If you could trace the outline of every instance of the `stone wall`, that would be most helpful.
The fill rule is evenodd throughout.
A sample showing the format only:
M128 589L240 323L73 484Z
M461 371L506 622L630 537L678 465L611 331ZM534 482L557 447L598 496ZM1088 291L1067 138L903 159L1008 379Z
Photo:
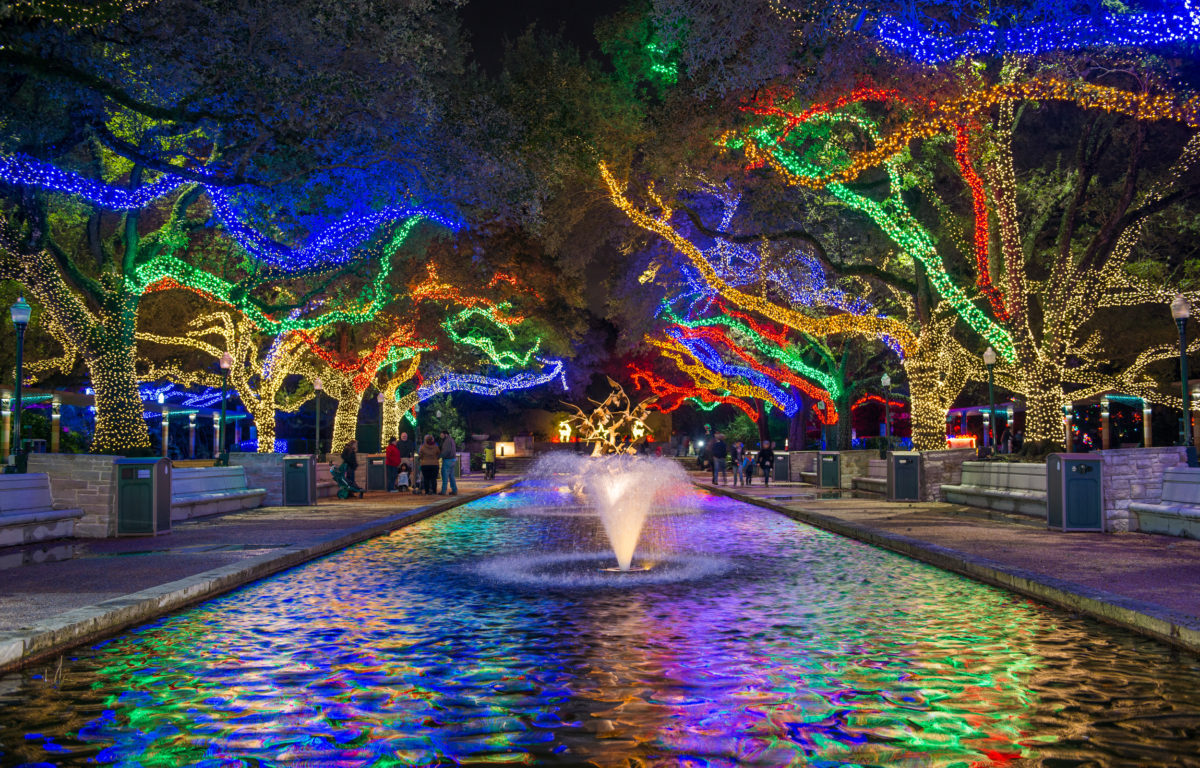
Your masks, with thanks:
M271 453L229 453L229 465L243 467L248 488L265 488L267 492L261 503L265 506L279 506L283 504L284 471L283 454Z
M103 538L116 536L115 489L114 460L121 457L101 455L33 453L28 455L28 472L49 474L52 499L55 507L62 509L82 509L84 514L75 525L75 537Z
M815 475L816 471L818 451L794 451L790 452L789 467L789 481L796 482L804 482L803 474Z
M961 480L963 463L976 457L975 449L950 449L921 452L921 501L942 501L941 485L958 485Z
M1103 486L1105 510L1109 532L1137 531L1137 518L1129 512L1130 501L1157 503L1161 500L1164 470L1186 464L1185 448L1181 446L1101 450L1093 453L1103 460Z
M853 478L869 476L869 462L873 459L878 459L879 455L877 450L854 450L840 452L841 488L846 489L853 489Z

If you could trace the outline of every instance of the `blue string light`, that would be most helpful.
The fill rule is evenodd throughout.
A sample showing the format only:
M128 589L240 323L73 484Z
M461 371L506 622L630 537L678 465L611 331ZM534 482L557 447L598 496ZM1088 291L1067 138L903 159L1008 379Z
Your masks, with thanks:
M131 190L95 181L24 155L0 156L0 179L9 184L36 187L81 198L102 208L113 210L135 210L143 208L159 198L172 192L185 183L184 179L171 175L165 175L150 184Z
M419 403L438 395L458 391L491 396L499 395L506 391L531 388L552 381L556 378L560 379L563 389L567 389L565 374L565 365L562 360L537 358L539 363L548 367L540 372L522 372L507 378L486 376L474 374L448 374L420 387L418 391Z
M884 46L926 64L939 64L968 56L998 56L1006 53L1032 55L1055 51L1071 51L1089 47L1133 47L1144 48L1200 41L1200 17L1191 0L1185 0L1165 12L1124 14L1100 13L1093 16L1009 28L983 27L955 35L930 33L918 26L886 16L881 18L874 34Z

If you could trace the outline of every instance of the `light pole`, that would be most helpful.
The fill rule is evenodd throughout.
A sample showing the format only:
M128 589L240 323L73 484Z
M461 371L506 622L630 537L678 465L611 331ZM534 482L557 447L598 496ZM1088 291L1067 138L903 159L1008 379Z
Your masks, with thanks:
M1193 468L1199 466L1191 428L1191 413L1187 351L1186 328L1188 319L1190 315L1190 305L1184 295L1180 294L1175 297L1170 306L1171 313L1176 322L1179 334L1180 352L1180 368L1183 409L1183 423L1182 442L1185 447L1188 465Z
M413 440L414 444L413 449L413 454L415 460L419 446L420 441L419 434L419 419L420 407L418 402L413 405L413 415L414 435Z
M14 393L13 422L14 433L13 446L14 458L13 463L18 473L23 473L25 468L21 438L22 432L21 428L23 368L23 347L25 331L31 316L31 306L25 302L22 295L10 308L12 320L17 333L16 364Z
M385 396L383 392L379 392L376 399L379 405L380 413L380 425L379 450L381 453L384 449L385 443L384 431L385 429L384 408Z
M229 372L233 362L233 357L226 351L219 359L219 364L223 374L221 406L218 436L217 466L224 466L228 465L228 460L225 443L226 406Z
M885 427L886 449L890 449L891 445L890 412L890 395L891 379L889 374L884 373L881 378L881 383L885 390Z
M321 411L320 404L320 398L323 387L323 383L320 377L316 377L313 382L315 402L314 419L315 424L314 457L314 461L319 460L320 454Z
M989 411L988 412L988 424L985 430L985 445L994 445L995 441L995 436L994 432L995 428L994 389L993 369L997 361L997 356L994 348L990 346L983 352L983 359L988 372Z
M826 417L825 413L826 407L824 400L819 400L817 403L817 407L820 412L821 430L821 450L827 450L827 440Z

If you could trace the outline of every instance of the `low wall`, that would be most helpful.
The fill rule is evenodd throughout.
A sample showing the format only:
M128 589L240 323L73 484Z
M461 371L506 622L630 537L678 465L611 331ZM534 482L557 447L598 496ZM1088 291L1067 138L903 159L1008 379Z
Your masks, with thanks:
M962 467L964 462L975 458L977 452L973 449L950 449L921 452L921 501L942 501L941 485L955 485L961 483Z
M804 482L802 474L815 475L817 464L818 451L813 450L811 451L794 451L790 452L789 466L789 481L796 482Z
M284 454L272 453L229 453L229 465L243 467L248 488L265 488L267 492L262 502L262 506L282 506L284 499L284 468L283 464Z
M853 489L853 478L868 476L870 461L878 458L878 450L839 451L840 458L841 480L840 487L844 489Z
M114 460L121 457L105 455L33 453L28 455L28 472L49 474L52 500L56 508L83 510L84 514L75 525L75 537L103 538L116 536L115 493L115 481Z
M1102 450L1093 453L1103 460L1103 488L1108 529L1111 532L1137 531L1137 516L1130 513L1129 504L1133 501L1160 503L1165 469L1186 465L1185 447L1180 446Z

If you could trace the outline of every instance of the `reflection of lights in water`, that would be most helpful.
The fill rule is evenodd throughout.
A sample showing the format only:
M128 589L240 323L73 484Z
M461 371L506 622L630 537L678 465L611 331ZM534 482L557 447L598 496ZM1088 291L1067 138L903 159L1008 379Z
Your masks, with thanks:
M1199 750L1200 660L1133 636L735 501L701 496L704 511L678 526L676 551L720 555L654 555L651 573L601 573L612 553L546 553L543 548L582 528L579 520L493 514L494 497L438 516L291 570L68 656L53 686L38 664L0 683L0 763L72 765L440 765L466 763L641 765L716 765L925 765L1076 764L1190 764ZM481 577L480 567L499 564L552 581L556 588ZM602 583L569 591L559 588L564 570ZM715 570L656 583L661 573L692 566ZM525 487L505 497L514 506L532 497Z

